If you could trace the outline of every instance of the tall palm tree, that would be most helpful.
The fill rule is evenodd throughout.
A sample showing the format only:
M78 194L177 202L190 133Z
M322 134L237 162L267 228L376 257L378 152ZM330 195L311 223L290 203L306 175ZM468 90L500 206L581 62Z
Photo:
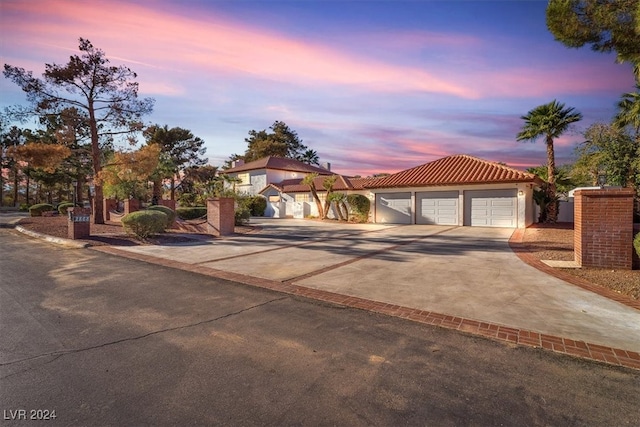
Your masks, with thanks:
M578 121L582 119L582 114L578 112L573 108L565 108L565 105L554 100L547 104L541 105L529 111L525 116L521 116L525 123L521 131L517 136L517 141L531 141L535 142L539 137L545 137L547 156L547 172L548 180L547 191L548 195L551 200L556 200L556 172L555 163L554 140L562 134L569 128L570 124ZM546 222L557 222L557 203L548 203L547 208Z

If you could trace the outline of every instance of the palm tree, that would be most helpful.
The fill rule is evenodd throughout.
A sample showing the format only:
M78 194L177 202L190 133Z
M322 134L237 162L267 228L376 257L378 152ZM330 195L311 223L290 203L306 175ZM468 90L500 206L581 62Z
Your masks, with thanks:
M311 149L307 149L307 150L303 152L299 159L301 161L304 163L311 165L319 165L319 157L316 151Z
M624 93L620 102L618 103L619 111L614 120L614 125L621 127L630 126L635 130L636 135L640 134L640 84L636 84L636 92Z
M578 121L582 119L582 114L574 111L574 108L565 108L565 104L559 103L554 100L547 104L541 105L529 111L526 115L521 117L525 122L521 131L517 136L517 141L531 141L535 142L541 135L545 138L547 153L547 167L548 183L547 190L549 199L556 200L556 176L554 143L554 139L557 138L569 128L570 124ZM546 222L557 222L557 203L548 203L547 208Z

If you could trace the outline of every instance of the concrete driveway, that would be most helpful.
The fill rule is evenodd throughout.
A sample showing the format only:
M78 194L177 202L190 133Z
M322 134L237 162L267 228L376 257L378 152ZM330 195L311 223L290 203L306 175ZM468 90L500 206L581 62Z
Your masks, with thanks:
M419 225L403 226L372 224L355 225L298 220L270 219L251 220L253 224L261 227L261 232L204 242L159 246L120 247L119 250L196 265L202 268L229 272L393 304L548 334L636 352L640 352L640 311L585 290L546 274L522 262L507 245L513 229Z

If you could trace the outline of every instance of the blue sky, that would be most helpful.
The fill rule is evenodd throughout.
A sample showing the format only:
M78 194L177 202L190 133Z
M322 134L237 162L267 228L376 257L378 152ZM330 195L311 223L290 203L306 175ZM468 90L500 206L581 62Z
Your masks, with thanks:
M558 164L571 161L575 144L581 141L580 131L597 121L610 121L621 94L635 89L630 66L616 64L614 56L592 52L589 48L569 49L554 40L545 25L546 1L170 1L166 0L130 1L25 1L4 0L0 3L1 61L41 73L45 63L64 63L77 48L77 38L84 37L103 50L115 65L125 64L138 73L141 95L156 98L155 110L147 122L187 128L205 140L210 164L221 165L231 154L245 152L247 131L267 128L277 119L285 122L338 173L367 175L382 172L395 172L451 154L468 154L522 168L543 164L546 158L544 143L520 143L514 139L522 123L520 117L536 106L556 99L582 112L585 119L556 143ZM8 80L0 79L1 107L25 102L23 94Z

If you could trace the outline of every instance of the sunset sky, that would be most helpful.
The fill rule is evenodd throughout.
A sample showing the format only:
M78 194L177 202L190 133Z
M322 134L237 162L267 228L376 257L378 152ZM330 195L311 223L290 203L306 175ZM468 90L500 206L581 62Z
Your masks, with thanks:
M572 161L574 145L582 140L580 132L596 121L611 121L621 94L635 89L630 65L615 64L615 56L592 52L589 48L569 49L555 40L545 27L546 1L375 1L357 0L299 1L201 0L78 1L0 0L0 55L3 62L42 74L45 63L66 64L70 55L78 52L78 37L86 38L105 52L113 65L126 65L137 73L141 96L156 98L154 113L146 117L146 122L186 128L206 141L208 162L219 167L232 153L244 153L248 131L268 128L276 119L286 123L338 173L367 175L383 172L395 172L453 154L468 154L522 168L546 163L544 142L522 143L514 139L523 122L520 117L536 106L555 99L579 110L585 117L573 131L556 142L557 164ZM0 107L26 103L23 92L3 76L0 80Z

